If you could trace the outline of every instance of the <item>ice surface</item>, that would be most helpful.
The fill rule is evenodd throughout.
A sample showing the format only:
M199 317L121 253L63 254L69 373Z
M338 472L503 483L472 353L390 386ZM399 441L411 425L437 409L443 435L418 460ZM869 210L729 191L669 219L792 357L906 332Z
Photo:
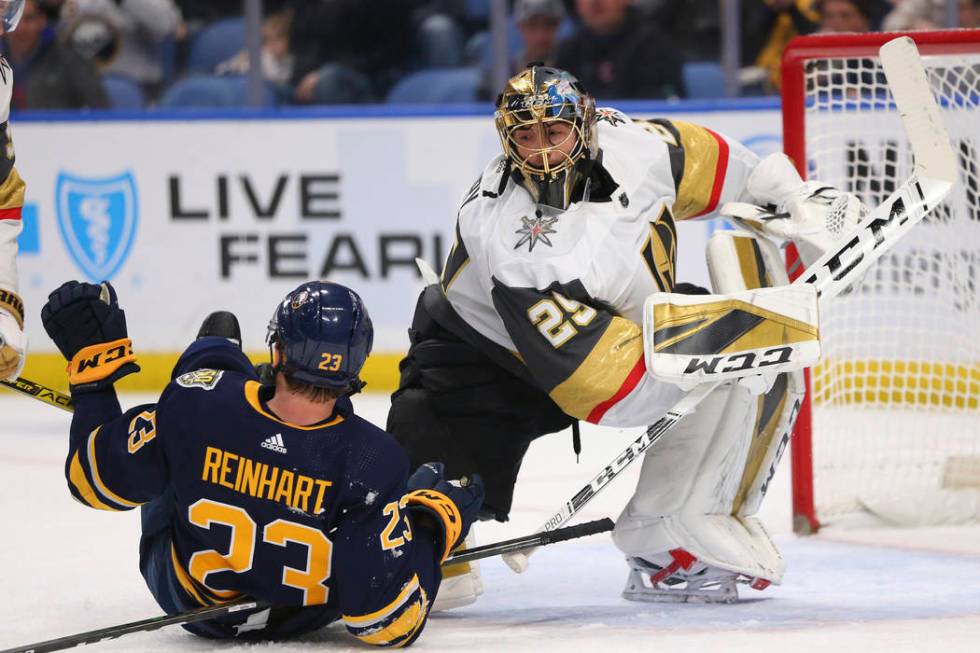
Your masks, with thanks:
M763 507L763 516L787 560L785 584L760 592L742 588L743 602L727 606L645 604L627 602L619 597L626 577L626 565L606 534L540 549L526 574L516 576L498 558L482 562L486 594L473 606L433 617L414 649L429 651L536 651L551 647L563 651L780 651L834 653L845 651L980 651L980 528L934 528L917 531L860 531L800 539L790 533L788 479L784 464ZM69 415L33 400L4 392L0 396L0 510L4 523L0 545L0 649L160 614L137 570L138 513L105 513L84 508L72 501L62 478ZM533 530L631 440L628 431L584 427L582 463L576 465L568 432L542 440L532 446L522 470L511 523L478 525L479 544L514 537ZM153 652L367 650L335 626L307 638L286 643L251 645L200 640L174 627L99 644L95 650ZM631 493L639 465L635 465L590 504L581 519L615 517ZM359 413L383 425L388 403L386 396L366 395L355 400Z

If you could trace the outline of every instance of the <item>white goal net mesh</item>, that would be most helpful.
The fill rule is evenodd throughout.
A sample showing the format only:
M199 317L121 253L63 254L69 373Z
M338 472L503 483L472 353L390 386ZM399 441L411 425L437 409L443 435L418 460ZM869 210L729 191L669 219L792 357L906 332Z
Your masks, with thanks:
M812 373L813 423L812 457L815 500L819 519L826 524L843 515L872 507L883 497L912 498L960 488L980 488L980 102L980 54L922 57L960 163L960 180L945 203L909 234L896 250L882 258L850 292L838 298L820 319L824 360ZM805 136L809 179L824 181L858 194L867 205L876 206L912 173L911 151L878 61L871 58L827 58L805 63ZM933 504L925 500L920 510L935 511ZM934 518L924 514L924 524Z

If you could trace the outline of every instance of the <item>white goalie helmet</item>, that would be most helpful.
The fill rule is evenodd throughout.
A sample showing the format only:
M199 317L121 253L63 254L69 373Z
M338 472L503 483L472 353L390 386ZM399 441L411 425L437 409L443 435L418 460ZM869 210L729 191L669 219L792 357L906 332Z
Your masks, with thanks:
M504 151L522 184L531 194L535 202L563 210L571 204L581 182L581 194L587 198L586 184L591 164L596 158L598 148L594 99L573 75L557 68L533 64L509 80L496 102L495 124Z

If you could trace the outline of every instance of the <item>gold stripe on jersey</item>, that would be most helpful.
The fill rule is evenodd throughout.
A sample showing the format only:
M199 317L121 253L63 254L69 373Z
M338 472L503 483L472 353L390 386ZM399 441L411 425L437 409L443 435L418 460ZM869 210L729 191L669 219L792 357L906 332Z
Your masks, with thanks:
M96 439L101 430L101 426L94 429L89 435L87 447L87 452L89 471L92 478L99 493L103 498L126 507L131 508L142 505L145 502L135 502L124 498L120 496L107 487L103 482L98 467L95 446Z
M7 177L0 186L0 209L5 209L18 208L23 206L25 193L25 185L16 168L11 168L10 172Z
M808 324L739 300L728 300L686 306L670 304L657 305L654 309L654 321L658 333L667 329L683 331L656 343L655 351L669 353L708 354L723 354L814 340L818 340L818 329ZM697 337L699 344L695 351L669 351L693 337Z
M294 429L303 430L315 430L334 426L344 421L342 416L338 415L332 420L328 422L305 426L295 424L282 420L273 414L269 412L263 407L259 398L259 391L262 385L255 381L247 381L244 389L245 397L250 406L257 412L271 420Z
M673 207L673 214L676 220L684 220L701 214L708 206L714 190L719 159L721 155L719 142L707 129L693 124L673 119L671 123L681 135L681 144L685 152L683 175Z
M732 238L739 267L746 288L754 289L773 286L765 266L758 244L754 238L742 236Z
M367 614L354 616L348 615L343 615L342 619L345 625L360 627L366 627L382 620L391 614L405 603L412 593L421 588L417 573L402 589L396 598L386 605L378 610Z
M429 601L426 593L419 583L418 576L414 575L394 600L379 610L366 615L358 616L343 615L342 620L349 631L363 642L374 645L400 647L410 642L425 622L429 607Z
M638 325L624 318L614 317L592 350L571 375L550 391L549 395L564 412L585 421L596 406L614 396L619 390L636 364L643 356L642 330Z
M101 510L112 511L119 511L122 509L110 506L100 500L95 490L88 481L79 459L79 453L77 450L72 458L69 468L69 481L78 493L81 501L90 507Z
M417 600L405 609L391 624L377 631L357 636L364 643L379 646L391 646L398 647L408 642L424 623L427 612L428 605L421 600Z
M753 428L753 435L739 487L733 504L732 515L738 514L744 503L751 485L758 476L766 455L776 434L776 428L779 423L786 405L788 385L785 373L777 381L769 392L758 397L756 422ZM777 402L775 409L769 412L767 423L762 423L762 419L766 416L766 403Z
M171 558L176 578L178 582L188 595L192 596L201 606L211 605L212 601L204 599L198 590L197 585L180 562L173 544L171 544Z
M641 250L642 256L655 282L660 290L664 292L669 292L674 288L677 237L676 228L668 207L664 204L656 221L651 224L649 234Z

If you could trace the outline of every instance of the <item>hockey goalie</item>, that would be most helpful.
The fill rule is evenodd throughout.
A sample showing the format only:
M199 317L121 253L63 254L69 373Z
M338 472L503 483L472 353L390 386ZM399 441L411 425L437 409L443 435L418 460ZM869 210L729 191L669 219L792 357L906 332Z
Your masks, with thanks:
M695 411L647 452L636 492L617 522L613 541L627 556L629 571L625 597L637 600L734 601L738 581L761 588L781 580L784 563L755 515L787 440L804 392L800 370L820 357L816 290L811 286L790 286L776 245L793 240L807 265L859 220L865 209L854 196L801 180L788 158L778 153L761 161L742 145L716 132L677 120L635 120L614 109L596 109L593 99L570 73L534 64L510 80L497 102L496 123L503 147L465 196L457 217L456 238L440 279L422 292L410 332L412 346L401 366L401 384L393 398L387 429L407 448L412 461L441 460L452 474L480 473L487 482L483 518L507 521L520 463L531 441L584 420L603 425L636 427L653 423L699 383L719 384ZM707 246L711 290L675 281L676 220L717 217L722 206L733 201L733 216L745 230L717 232ZM474 568L448 571L439 600L444 607L473 601L482 587Z

